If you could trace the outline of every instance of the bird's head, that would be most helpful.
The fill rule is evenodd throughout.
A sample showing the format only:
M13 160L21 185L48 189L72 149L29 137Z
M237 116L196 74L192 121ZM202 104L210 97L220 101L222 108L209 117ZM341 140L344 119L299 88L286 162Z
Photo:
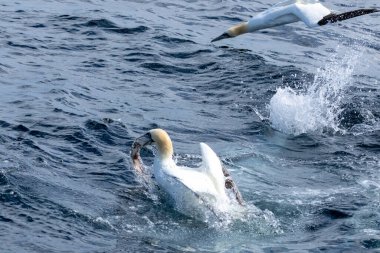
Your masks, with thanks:
M212 40L211 42L213 42L218 41L223 39L232 38L248 32L248 23L246 22L239 24L232 27L227 30L226 32Z
M138 159L139 157L139 152L141 148L148 145L155 144L158 150L158 155L162 160L171 158L173 155L173 147L172 142L167 132L161 129L152 129L145 134L139 137L135 140L133 144L131 156L133 160Z

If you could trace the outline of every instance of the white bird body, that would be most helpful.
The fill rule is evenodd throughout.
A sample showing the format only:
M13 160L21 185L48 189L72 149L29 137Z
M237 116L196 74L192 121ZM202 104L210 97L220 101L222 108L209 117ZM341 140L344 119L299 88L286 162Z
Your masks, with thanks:
M201 146L203 161L203 165L198 168L190 168L176 165L172 158L168 158L163 161L158 155L155 159L153 167L153 173L158 184L175 199L183 199L180 195L187 194L184 192L178 191L178 188L173 190L173 178L181 182L184 186L203 199L216 203L228 203L229 200L225 191L224 186L225 178L222 171L222 167L219 159L209 146L201 142L200 146Z
M220 36L212 40L212 42L228 38L232 38L245 33L258 31L259 30L292 23L300 21L304 22L309 27L323 26L329 23L334 23L355 17L380 11L374 8L370 9L361 9L339 14L334 14L317 0L287 0L281 2L262 12L257 14L248 21L232 27Z
M293 0L291 1L282 2L276 5L269 9L260 13L252 18L248 22L248 32L251 32L267 28L283 25L300 21L303 21L307 26L312 27L318 26L318 22L326 16L332 12L317 1L307 1Z
M144 146L151 143L155 143L158 150L154 160L153 171L154 178L160 188L166 192L174 201L174 203L178 210L186 214L191 213L196 217L203 216L205 208L212 211L215 214L225 212L233 203L244 204L239 191L228 172L223 168L220 160L213 150L206 143L200 143L203 163L199 168L190 168L182 166L177 166L173 158L173 149L171 140L167 133L161 129L152 129L147 134L136 139L133 145L133 149L131 155L135 169L140 172L142 171L139 154L139 149Z

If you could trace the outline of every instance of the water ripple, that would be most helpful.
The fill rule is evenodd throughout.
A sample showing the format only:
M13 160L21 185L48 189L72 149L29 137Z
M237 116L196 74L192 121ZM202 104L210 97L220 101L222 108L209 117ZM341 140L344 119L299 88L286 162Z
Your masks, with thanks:
M379 122L380 116L378 15L369 15L315 29L306 28L301 22L246 35L212 44L210 40L227 29L275 3L275 1L213 1L209 3L195 0L172 2L164 0L98 1L36 0L0 3L0 27L3 46L0 68L2 95L0 110L0 171L1 237L5 243L0 244L0 252L71 252L158 251L258 252L263 251L341 251L356 252L379 249ZM198 142L207 142L222 159L223 165L230 170L247 203L244 213L239 218L222 222L201 222L176 212L164 193L153 183L143 183L132 168L129 156L134 139L152 128L165 128L172 136L176 161L183 166L197 166L202 164ZM339 0L323 4L338 11L379 5L375 0L366 1L365 6L348 5ZM148 170L154 159L155 149L143 149L141 153ZM303 99L308 102L289 105Z

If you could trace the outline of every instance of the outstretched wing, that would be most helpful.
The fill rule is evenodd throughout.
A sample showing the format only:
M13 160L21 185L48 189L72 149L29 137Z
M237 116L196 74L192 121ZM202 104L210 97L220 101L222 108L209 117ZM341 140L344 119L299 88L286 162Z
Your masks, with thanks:
M314 2L316 3L298 3L294 4L294 6L291 10L292 14L296 16L309 27L313 27L318 26L318 22L326 16L331 14L331 11L324 6L320 3L318 2Z
M380 10L376 9L359 9L357 10L356 10L339 14L330 14L323 17L318 23L318 25L322 26L327 24L329 23L333 23L353 18L359 16L377 12L380 12Z
M202 168L204 172L208 175L214 186L219 195L225 195L225 178L224 178L222 166L220 160L213 150L206 144L204 143L200 143L200 145L202 156L202 161L203 163Z
M300 21L304 22L307 26L312 27L318 26L318 22L326 16L332 12L317 1L313 0L308 1L304 0L288 0L280 3L264 11L252 19L260 25L258 25L259 29L272 27L291 23L295 22Z
M232 193L235 197L238 203L242 205L244 204L244 202L240 192L229 172L225 167L223 167L219 159L212 149L208 145L201 143L201 147L203 159L203 166L206 171L210 174L210 177L214 178L216 186L220 188L219 191L222 191L224 195L228 191L232 191Z
M272 6L287 6L295 3L310 4L317 3L320 1L318 0L283 0L285 1L280 1L280 2Z

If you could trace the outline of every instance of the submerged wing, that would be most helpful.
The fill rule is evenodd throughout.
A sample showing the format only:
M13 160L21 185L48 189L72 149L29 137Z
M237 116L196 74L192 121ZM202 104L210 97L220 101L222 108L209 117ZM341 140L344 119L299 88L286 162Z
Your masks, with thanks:
M221 221L223 220L221 218L213 206L209 204L209 202L203 194L205 193L194 191L193 187L188 185L180 178L173 176L169 176L178 183L180 184L192 193L195 197L201 201L200 203L201 203L209 210Z

